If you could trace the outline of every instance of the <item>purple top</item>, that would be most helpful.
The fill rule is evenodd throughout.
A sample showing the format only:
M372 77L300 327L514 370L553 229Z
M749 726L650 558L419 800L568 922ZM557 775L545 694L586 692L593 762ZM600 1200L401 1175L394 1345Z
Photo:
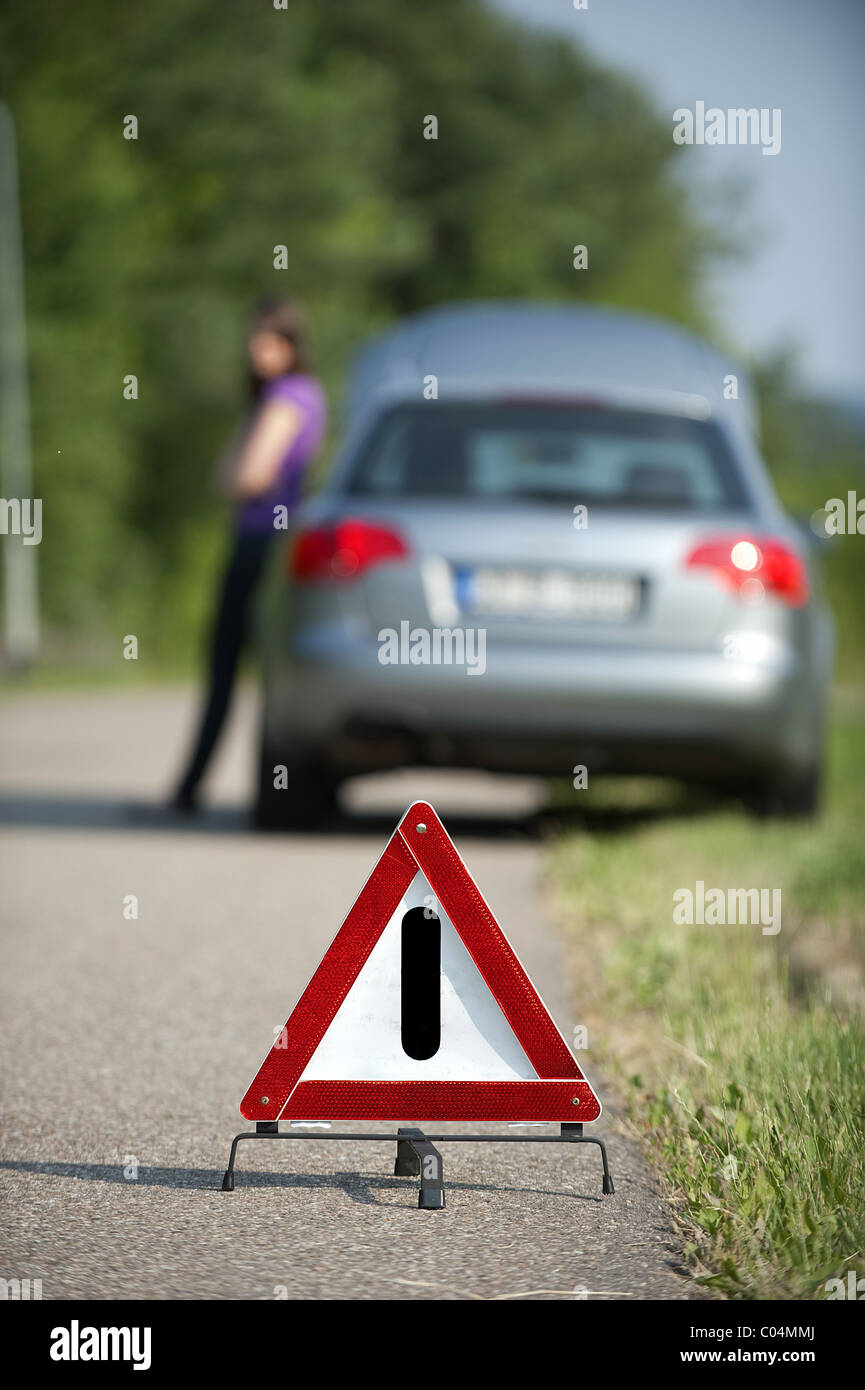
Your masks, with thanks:
M239 503L236 516L237 529L242 534L264 533L274 528L275 507L281 505L287 507L289 516L300 500L302 475L323 440L327 422L327 405L323 388L315 377L295 372L267 382L259 397L259 407L275 402L287 402L298 406L304 417L299 433L282 459L275 482L267 492Z

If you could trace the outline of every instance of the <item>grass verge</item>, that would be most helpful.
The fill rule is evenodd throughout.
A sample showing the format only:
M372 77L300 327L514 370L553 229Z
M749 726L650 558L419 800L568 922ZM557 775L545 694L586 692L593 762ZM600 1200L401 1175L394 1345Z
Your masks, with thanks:
M861 701L847 698L832 731L826 812L818 823L755 823L736 808L701 800L669 785L612 781L568 794L570 827L556 839L548 865L555 907L566 936L570 974L590 1046L582 1056L591 1077L595 1063L621 1088L629 1124L643 1134L685 1234L686 1251L696 1278L723 1296L741 1298L825 1299L827 1279L865 1273L865 894L865 715ZM765 935L759 925L676 925L673 892L699 880L709 887L781 888L781 930Z

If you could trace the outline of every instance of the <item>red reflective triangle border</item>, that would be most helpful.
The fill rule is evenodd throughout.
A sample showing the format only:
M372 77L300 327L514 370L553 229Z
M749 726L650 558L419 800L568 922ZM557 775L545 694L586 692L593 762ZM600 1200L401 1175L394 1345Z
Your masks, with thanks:
M417 801L409 807L241 1103L241 1114L249 1121L301 1119L353 1120L592 1121L601 1113L599 1103L431 805ZM299 1080L418 869L426 876L434 895L453 924L538 1075L538 1080L499 1081Z

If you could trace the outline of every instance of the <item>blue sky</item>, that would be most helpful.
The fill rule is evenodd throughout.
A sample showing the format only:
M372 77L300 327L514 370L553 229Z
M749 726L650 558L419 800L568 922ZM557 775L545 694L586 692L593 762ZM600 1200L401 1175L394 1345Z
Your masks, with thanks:
M764 157L757 146L704 146L686 151L688 184L697 198L708 180L746 179L747 195L736 230L745 232L749 257L727 265L712 288L719 318L735 343L755 354L783 343L797 347L804 381L825 393L865 396L865 78L865 0L589 0L589 10L575 11L572 0L493 0L495 7L527 23L573 35L595 58L639 77L673 128L672 111L703 99L707 106L782 108L782 148L776 157Z

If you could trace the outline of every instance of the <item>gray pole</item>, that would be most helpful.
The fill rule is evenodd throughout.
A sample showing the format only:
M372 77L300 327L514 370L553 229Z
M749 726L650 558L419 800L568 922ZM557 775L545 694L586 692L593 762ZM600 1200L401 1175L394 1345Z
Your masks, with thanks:
M3 499L32 499L32 484L27 356L15 126L10 110L0 102L0 459ZM14 534L2 535L5 601L4 626L7 661L14 666L27 665L38 656L39 630L36 545L25 545L23 535Z

